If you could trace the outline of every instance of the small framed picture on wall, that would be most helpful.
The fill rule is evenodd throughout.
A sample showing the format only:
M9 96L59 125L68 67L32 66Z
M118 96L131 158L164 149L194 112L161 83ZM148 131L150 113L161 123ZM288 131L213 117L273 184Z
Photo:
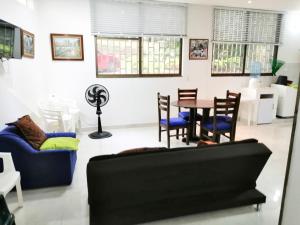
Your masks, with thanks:
M22 31L22 39L21 43L22 47L22 56L30 58L34 58L34 34L31 33L27 31L23 30Z
M207 60L208 58L208 48L209 40L207 39L190 39L189 44L189 59L192 60Z
M52 59L55 60L84 60L83 43L83 36L81 35L69 34L51 34L51 39Z

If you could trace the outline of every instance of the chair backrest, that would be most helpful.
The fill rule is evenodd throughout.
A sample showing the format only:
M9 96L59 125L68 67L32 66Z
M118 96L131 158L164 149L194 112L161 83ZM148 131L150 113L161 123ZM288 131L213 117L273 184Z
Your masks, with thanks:
M238 93L230 92L228 89L226 92L226 98L238 98L239 97L240 99L241 93Z
M39 110L41 116L46 126L48 127L48 123L51 122L56 121L60 129L64 130L63 127L63 118L62 120L63 111L59 109L49 109L46 107L40 105Z
M227 95L228 97L224 99L225 98L219 98L215 97L214 100L214 117L213 124L214 130L216 130L217 118L217 117L222 116L227 116L231 117L231 119L227 119L226 122L231 124L232 129L235 129L236 125L240 100L240 98L241 94L237 94L236 97L232 95Z
M78 106L76 100L67 98L60 97L55 95L56 94L51 94L48 98L48 100L43 103L45 103L53 107L59 107L63 109L66 113L69 113L70 111L70 109L78 109Z
M5 199L3 195L0 195L0 224L5 224L9 225L14 223L14 216L10 213L6 203Z
M238 93L230 92L228 89L226 93L226 98L229 99L236 99L236 118L238 117L239 105L240 105L241 93Z
M162 114L163 112L166 116L165 117L167 120L167 124L169 124L170 114L170 96L168 95L169 96L164 96L160 95L160 93L157 94L158 100L158 110L159 122L160 122L162 118Z
M233 118L233 116L235 112L236 107L236 103L237 99L219 98L215 97L214 100L214 116L229 116Z
M8 153L0 152L0 158L2 158L3 162L3 173L10 172L14 172L16 171L15 168L11 154L12 153Z
M197 88L195 89L178 89L178 100L197 100L197 96L198 90ZM181 111L181 107L178 107L179 112Z
M51 110L47 109L41 108L39 110L44 119L50 120L54 120L61 121L62 119L62 112L58 110Z

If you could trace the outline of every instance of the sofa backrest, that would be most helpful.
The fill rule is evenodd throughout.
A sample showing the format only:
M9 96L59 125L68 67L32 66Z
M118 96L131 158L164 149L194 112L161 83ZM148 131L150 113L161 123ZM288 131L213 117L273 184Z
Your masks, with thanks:
M32 147L27 141L23 135L19 130L19 129L14 126L8 126L1 131L0 132L0 152L17 152L21 154L33 153L37 151L38 150L33 149ZM15 157L13 155L13 157L15 161Z
M23 136L21 132L20 132L18 128L12 125L6 127L0 132L0 136L3 135L13 135L18 136L22 138L23 138Z
M182 198L204 195L217 195L218 193L242 191L255 188L257 179L272 152L265 145L253 142L254 143L242 143L234 145L219 145L197 148L190 148L177 151L155 152L148 154L136 154L131 156L92 160L88 164L87 171L89 202L92 206L94 204L101 205L103 209L108 210L127 207L133 207L142 204L160 201L164 199Z

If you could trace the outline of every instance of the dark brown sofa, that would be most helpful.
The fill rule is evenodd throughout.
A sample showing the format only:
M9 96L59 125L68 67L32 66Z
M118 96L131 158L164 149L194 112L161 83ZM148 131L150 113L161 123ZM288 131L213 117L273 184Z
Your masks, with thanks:
M270 150L264 145L254 140L248 140L242 142L196 147L183 148L167 150L163 148L152 152L150 148L144 153L102 156L91 158L87 166L87 175L91 225L128 225L207 211L254 204L260 204L266 202L266 196L256 189L256 181L271 154Z

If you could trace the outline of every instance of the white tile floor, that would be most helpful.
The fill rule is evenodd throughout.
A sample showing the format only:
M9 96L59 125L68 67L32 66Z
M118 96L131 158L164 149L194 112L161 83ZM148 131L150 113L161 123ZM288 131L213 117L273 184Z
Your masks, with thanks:
M17 209L16 198L15 193L10 193L7 197L9 208L15 213L17 225L89 225L89 214L87 201L86 168L87 163L90 157L97 155L116 153L129 148L147 146L166 146L166 141L164 133L162 143L157 142L157 126L149 127L114 129L110 130L113 134L112 138L101 140L92 140L87 137L87 132L82 133L78 136L81 140L77 163L73 182L70 186L23 191L25 203L23 209ZM271 157L258 180L257 188L267 195L267 203L263 205L261 212L256 212L253 206L243 207L198 214L149 223L149 225L239 225L276 225L279 217L280 204L286 164L287 156L292 125L292 120L288 120L277 120L271 125L262 125L249 127L243 124L238 124L237 133L237 139L256 138L261 142L265 143L273 152ZM185 144L172 137L171 146L174 147L185 146Z

